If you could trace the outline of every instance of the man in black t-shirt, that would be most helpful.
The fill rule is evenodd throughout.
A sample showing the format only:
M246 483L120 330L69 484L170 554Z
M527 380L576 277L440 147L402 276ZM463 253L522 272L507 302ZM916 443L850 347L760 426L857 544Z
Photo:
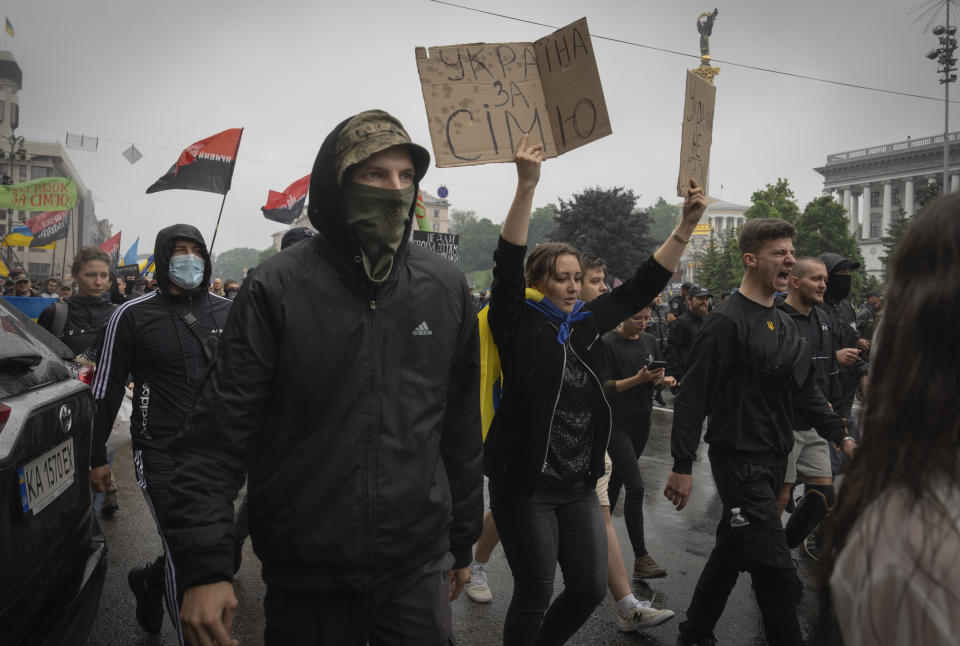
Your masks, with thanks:
M689 364L691 351L704 319L707 315L711 295L706 288L699 286L693 286L688 290L687 311L677 318L670 327L669 342L675 377L680 382Z
M809 349L791 318L774 307L774 293L787 290L788 277L795 262L792 240L795 227L780 219L753 219L741 229L739 245L745 272L740 288L703 322L675 408L672 435L673 468L663 494L680 510L686 505L692 490L692 469L704 419L710 417L707 434L711 467L723 508L715 545L698 582L677 644L714 643L713 630L741 570L750 572L769 643L786 646L803 644L794 601L802 588L792 563L778 512L778 494L784 478L787 455L793 447L793 429L804 422L852 456L856 443L846 435L845 422L832 411L817 385Z

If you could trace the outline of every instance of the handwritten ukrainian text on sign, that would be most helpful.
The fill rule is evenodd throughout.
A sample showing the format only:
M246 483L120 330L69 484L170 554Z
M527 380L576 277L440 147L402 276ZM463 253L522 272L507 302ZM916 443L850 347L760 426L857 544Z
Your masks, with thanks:
M414 230L412 242L429 249L455 263L459 263L459 234L454 234Z
M677 186L677 194L682 197L686 197L690 178L695 179L700 186L707 190L707 184L714 115L716 87L712 84L688 70L686 82L680 163Z
M71 179L55 177L48 177L27 182L9 185L0 185L0 208L14 209L26 211L58 211L69 210L75 205L77 197L76 186Z
M444 167L511 161L521 137L528 133L528 143L543 143L545 156L553 157L612 133L585 17L534 43L480 43L416 49L416 57L437 166Z

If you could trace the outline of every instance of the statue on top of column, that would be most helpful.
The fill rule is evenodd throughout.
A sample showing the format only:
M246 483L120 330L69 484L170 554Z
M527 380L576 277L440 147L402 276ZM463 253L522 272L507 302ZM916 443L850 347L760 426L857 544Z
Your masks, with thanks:
M720 69L710 65L709 42L709 38L712 33L712 28L718 14L718 9L715 8L713 12L705 12L700 14L697 19L697 28L700 35L700 41L701 63L699 67L690 71L712 83L715 76L719 73Z
M709 38L712 32L712 28L715 20L718 14L716 7L712 13L708 12L701 13L698 17L697 22L697 28L700 35L700 45L701 57L703 64L709 64L710 57L709 52Z

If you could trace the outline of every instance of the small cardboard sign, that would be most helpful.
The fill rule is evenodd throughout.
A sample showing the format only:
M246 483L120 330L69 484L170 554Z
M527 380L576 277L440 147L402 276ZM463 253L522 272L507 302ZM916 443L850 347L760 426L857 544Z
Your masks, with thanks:
M429 249L455 263L459 263L459 234L442 233L418 230L413 230L412 242Z
M680 162L677 186L677 195L685 198L691 176L706 192L709 167L709 161L712 138L716 90L716 86L688 70L686 81Z
M612 133L586 18L581 19L533 43L482 43L416 48L416 57L436 164L439 168L512 161L518 144L526 132L529 144L543 143L545 158L554 157Z

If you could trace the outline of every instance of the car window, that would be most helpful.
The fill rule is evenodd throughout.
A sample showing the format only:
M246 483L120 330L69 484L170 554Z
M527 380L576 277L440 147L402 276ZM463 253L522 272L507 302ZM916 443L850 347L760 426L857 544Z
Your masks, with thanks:
M73 356L65 345L27 317L21 312L0 299L0 398L8 397L45 384L70 378L71 373L62 360Z

